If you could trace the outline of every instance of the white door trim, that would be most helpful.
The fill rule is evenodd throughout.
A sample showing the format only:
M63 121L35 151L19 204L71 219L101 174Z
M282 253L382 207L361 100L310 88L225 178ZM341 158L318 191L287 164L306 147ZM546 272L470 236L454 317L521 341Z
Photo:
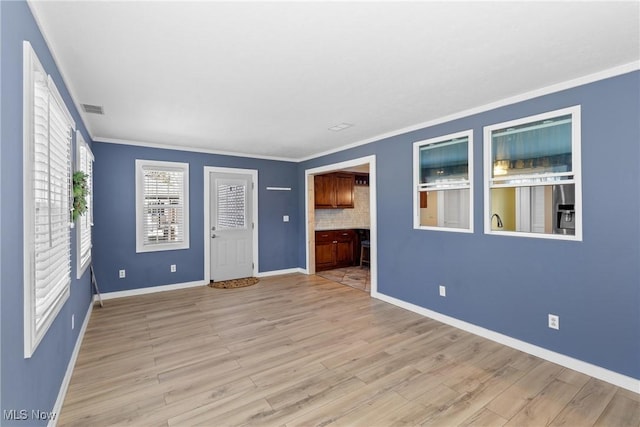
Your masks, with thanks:
M253 185L252 196L252 219L254 226L252 235L253 247L253 269L252 273L255 277L259 270L258 231L259 227L258 222L258 171L253 169L246 169L204 166L204 177L204 279L207 284L211 278L210 263L211 244L210 231L211 227L210 220L210 177L211 173L221 173L251 175Z
M377 288L377 204L376 155L372 155L341 162L305 170L305 190L304 194L305 206L305 241L306 263L305 274L310 274L310 254L309 249L311 233L316 231L312 229L314 225L309 223L309 193L312 189L309 188L310 177L319 174L357 166L369 163L370 210L370 275L371 287L370 294L372 297L379 298Z

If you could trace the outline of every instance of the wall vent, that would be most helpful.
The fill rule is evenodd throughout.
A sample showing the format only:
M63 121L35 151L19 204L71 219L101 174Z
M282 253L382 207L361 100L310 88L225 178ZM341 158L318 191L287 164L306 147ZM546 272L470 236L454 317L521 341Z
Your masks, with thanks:
M93 105L87 104L81 104L83 110L87 113L95 114L104 115L104 111L102 106Z

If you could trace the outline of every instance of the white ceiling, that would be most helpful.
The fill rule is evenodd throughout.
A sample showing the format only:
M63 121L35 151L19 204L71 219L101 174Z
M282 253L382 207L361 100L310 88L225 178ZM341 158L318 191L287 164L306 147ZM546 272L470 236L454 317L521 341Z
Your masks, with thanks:
M100 140L165 145L278 158L299 159L365 141L486 104L615 67L637 62L640 58L639 1L615 2L347 2L77 1L31 1L31 6L76 103L104 106L104 116L82 113L93 139ZM327 129L343 122L354 125L337 133Z

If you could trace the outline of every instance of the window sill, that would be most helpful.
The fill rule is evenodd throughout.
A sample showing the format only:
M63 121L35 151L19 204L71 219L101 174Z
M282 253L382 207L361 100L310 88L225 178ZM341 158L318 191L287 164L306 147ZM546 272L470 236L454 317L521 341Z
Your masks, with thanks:
M553 234L535 233L527 232L505 231L500 231L494 230L486 231L486 229L484 234L489 235L501 236L516 237L534 238L541 239L556 240L575 241L582 241L581 235L567 235Z
M473 229L453 228L444 227L430 226L414 226L414 229L419 230L440 231L449 232L462 233L473 234Z
M182 242L178 244L160 244L137 246L136 249L136 253L157 252L162 251L181 250L185 249L189 249L189 242Z

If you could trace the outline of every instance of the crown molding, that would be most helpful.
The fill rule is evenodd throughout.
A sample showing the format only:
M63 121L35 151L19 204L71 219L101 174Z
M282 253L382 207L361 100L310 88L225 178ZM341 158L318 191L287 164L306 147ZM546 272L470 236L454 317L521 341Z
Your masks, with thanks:
M428 121L378 135L337 148L317 153L312 155L297 159L298 162L302 162L332 154L374 142L452 121L535 98L602 80L636 71L640 69L640 61L636 61L556 84L534 90L486 104Z
M229 156L276 161L297 162L298 160L294 158L290 158L274 156L270 156L255 154L234 152L218 150L214 150L201 147L184 146L140 141L136 141L120 139L115 139L99 137L95 137L92 141L96 142L144 147L162 149L191 152Z

